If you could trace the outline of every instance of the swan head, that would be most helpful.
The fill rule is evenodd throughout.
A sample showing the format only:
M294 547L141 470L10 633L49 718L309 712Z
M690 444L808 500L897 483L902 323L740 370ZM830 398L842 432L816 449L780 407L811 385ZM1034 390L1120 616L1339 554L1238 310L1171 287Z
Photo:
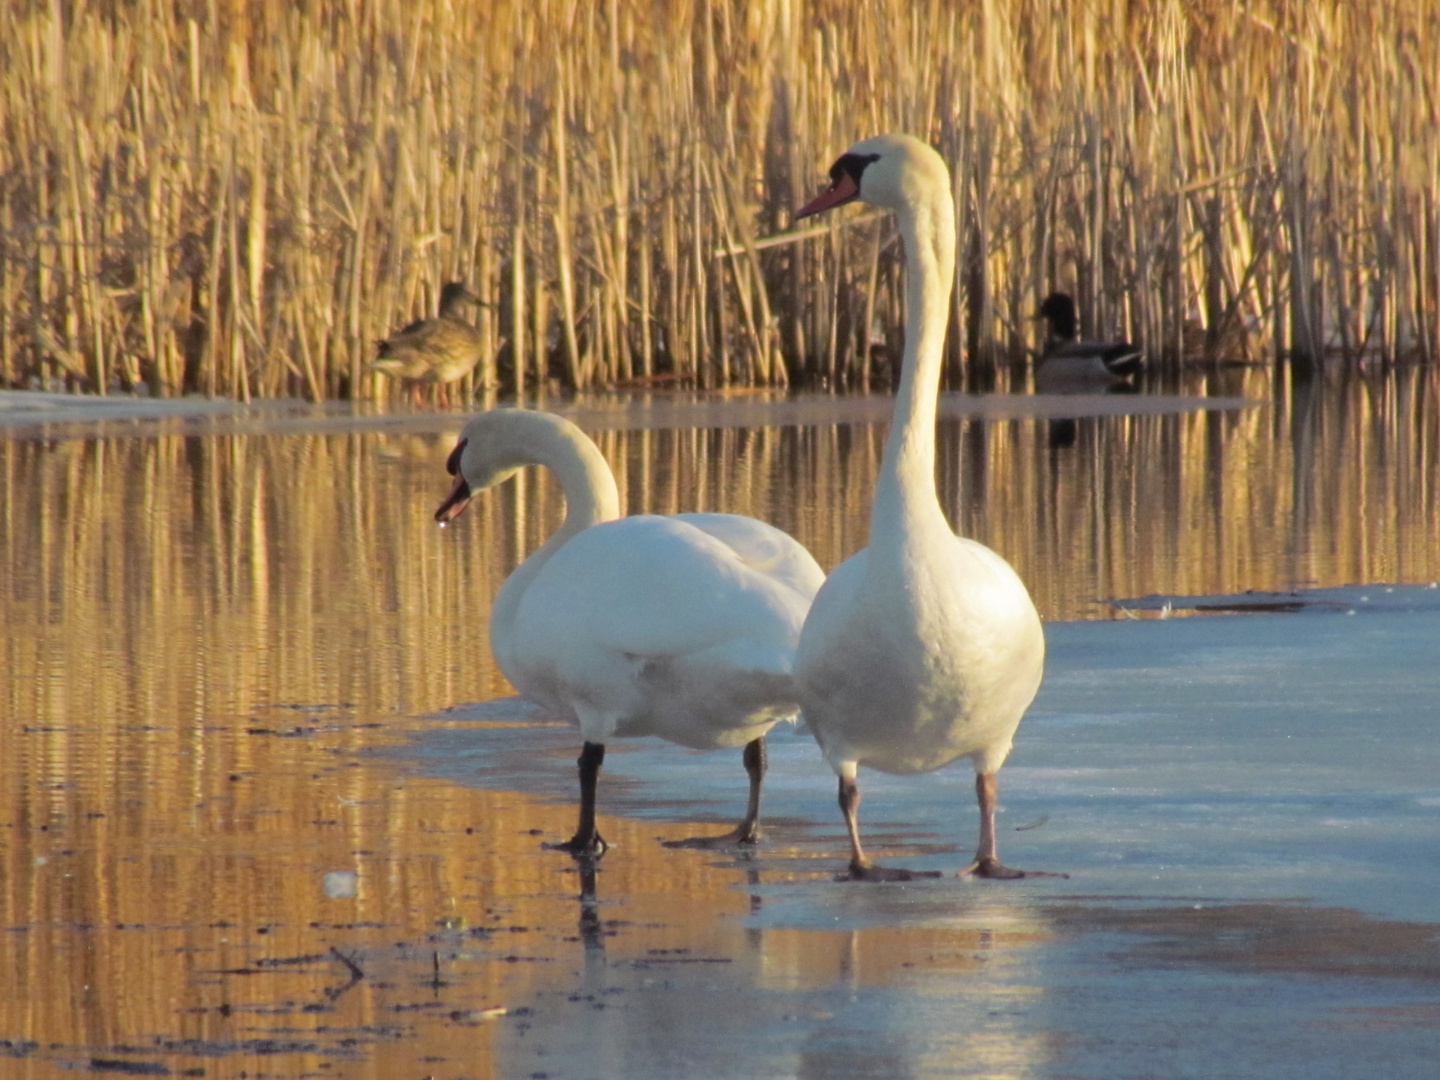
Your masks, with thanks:
M447 470L455 479L451 493L435 512L434 518L442 527L462 513L474 492L502 483L527 466L544 466L556 474L567 504L566 527L573 531L620 516L619 497L615 479L599 449L573 422L545 411L501 407L470 418L447 460Z
M446 462L447 472L455 478L450 494L435 512L434 518L443 527L463 512L475 492L499 484L531 462L518 445L517 433L523 435L524 417L536 415L519 410L501 409L475 416L467 423Z
M830 170L831 185L795 213L797 221L855 200L882 208L904 213L926 204L941 192L948 201L950 194L949 170L940 154L922 140L906 134L894 133L868 138L853 145L835 161Z

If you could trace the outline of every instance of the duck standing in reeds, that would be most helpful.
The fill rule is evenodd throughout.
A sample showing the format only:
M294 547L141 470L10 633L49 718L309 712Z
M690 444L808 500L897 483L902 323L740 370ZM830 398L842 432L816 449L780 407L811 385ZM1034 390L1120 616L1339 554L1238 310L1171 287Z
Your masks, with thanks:
M468 375L482 357L483 339L476 327L462 317L462 304L485 305L461 281L449 282L442 288L437 317L415 321L379 343L377 358L369 364L370 368L408 383L417 399L419 387L426 384L438 384L442 407L449 407L448 385Z
M1055 292L1045 298L1035 316L1048 322L1047 337L1036 368L1035 381L1036 392L1050 394L1109 393L1134 390L1130 378L1142 368L1143 351L1128 342L1086 341L1079 338L1076 308L1073 298L1065 293Z

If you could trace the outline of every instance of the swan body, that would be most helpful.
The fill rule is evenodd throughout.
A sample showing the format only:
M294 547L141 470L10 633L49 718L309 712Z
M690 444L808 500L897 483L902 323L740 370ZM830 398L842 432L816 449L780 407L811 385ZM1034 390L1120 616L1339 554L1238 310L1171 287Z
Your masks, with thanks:
M378 344L378 357L369 364L370 368L409 383L415 388L424 384L438 384L448 405L448 384L459 380L471 371L482 357L483 340L477 328L462 318L461 304L479 304L483 303L460 282L449 282L442 289L437 317L414 321Z
M798 707L791 670L801 625L824 574L806 550L785 533L755 519L727 514L639 515L621 518L614 477L595 444L570 422L548 413L499 408L469 420L449 461L456 488L435 515L443 525L458 515L474 492L502 481L522 467L541 464L555 472L566 498L566 516L560 528L507 579L491 607L490 636L497 665L520 693L577 725L583 735L581 825L568 848L582 854L599 854L605 847L593 824L593 786L606 742L615 737L654 735L697 750L744 746L752 785L750 813L729 841L748 842L758 835L759 782L764 769L763 736L778 720L795 715Z
M813 589L807 594L755 570L735 550L686 516L639 515L590 526L551 553L542 570L527 582L507 582L494 610L490 627L498 665L518 690L575 722L588 742L607 742L613 737L655 735L699 751L744 745L796 710L791 673L794 644Z
M1141 369L1143 361L1142 349L1127 342L1086 341L1079 339L1076 309L1071 295L1056 292L1051 294L1042 302L1036 317L1047 320L1047 338L1036 369L1036 390L1041 393L1099 393L1133 390L1129 378Z
M893 775L930 772L966 755L975 761L977 772L995 772L1005 760L1020 718L1038 689L1043 659L1043 637L1027 592L1007 562L983 544L950 534L904 570L875 555L874 544L834 570L816 600L804 630L796 668L805 716L831 766L841 773L859 763Z
M851 878L887 880L908 879L912 872L878 867L863 853L858 832L858 765L898 774L931 771L963 756L974 764L981 812L981 838L975 861L964 872L996 877L1019 876L998 862L994 840L995 774L1010 751L1013 736L1041 681L1044 653L1042 625L1024 584L1004 559L979 542L955 536L937 499L934 474L936 405L954 263L955 229L949 171L935 150L908 135L885 135L857 143L831 168L832 186L796 214L804 217L856 199L897 212L907 266L906 344L897 402L872 505L869 546L834 569L816 597L802 630L794 671L805 720L840 779L840 801L852 842Z

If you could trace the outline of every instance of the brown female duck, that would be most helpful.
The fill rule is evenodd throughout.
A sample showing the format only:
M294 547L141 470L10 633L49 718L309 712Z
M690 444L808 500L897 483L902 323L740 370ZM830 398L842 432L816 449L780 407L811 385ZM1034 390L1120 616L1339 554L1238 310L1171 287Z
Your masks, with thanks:
M442 289L437 317L415 321L379 343L378 357L369 364L370 368L408 383L414 393L423 384L438 384L443 406L449 406L448 384L459 380L472 370L482 357L483 339L476 327L461 317L461 304L484 305L462 282L448 282Z

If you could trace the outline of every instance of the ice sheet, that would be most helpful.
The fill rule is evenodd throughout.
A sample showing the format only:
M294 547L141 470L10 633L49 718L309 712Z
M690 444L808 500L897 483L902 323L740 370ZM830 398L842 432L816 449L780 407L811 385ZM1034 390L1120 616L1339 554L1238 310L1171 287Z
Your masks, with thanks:
M1071 873L1069 884L1040 881L1017 886L1043 895L1170 896L1210 900L1289 899L1354 908L1372 915L1429 920L1440 910L1440 589L1372 587L1326 591L1300 612L1050 624L1046 678L1002 772L1001 856L1016 866ZM645 816L727 822L742 810L745 781L737 753L696 754L653 740L613 744L601 785L602 810ZM911 850L905 865L953 871L965 862L974 842L973 773L962 763L923 777L890 777L861 770L864 833ZM451 713L455 728L431 733L416 746L440 773L572 798L575 734L562 727L466 730L467 723L524 707L493 702ZM805 731L783 724L771 733L765 819L784 839L830 846L839 870L845 852L832 777Z
M784 726L773 734L767 801L768 840L753 857L744 945L670 965L607 956L603 938L589 938L572 989L535 999L523 1024L504 1029L497 1053L511 1075L889 1078L903 1077L1347 1079L1364 1075L1418 1080L1434 1075L1440 994L1440 591L1425 589L1366 590L1332 590L1285 612L1048 625L1048 676L1002 774L1001 854L1010 864L1072 875L1001 883L948 878L905 885L838 884L814 868L842 869L846 852L830 774L804 731ZM510 700L454 711L407 750L430 772L573 799L574 732L524 722L525 708ZM865 834L887 862L953 872L967 860L976 829L970 771L960 764L925 777L891 778L862 772ZM603 809L644 818L730 823L740 811L745 785L737 754L693 754L654 741L609 755L600 795ZM624 901L607 899L605 865L634 856L618 847L600 864L596 918L624 917Z

